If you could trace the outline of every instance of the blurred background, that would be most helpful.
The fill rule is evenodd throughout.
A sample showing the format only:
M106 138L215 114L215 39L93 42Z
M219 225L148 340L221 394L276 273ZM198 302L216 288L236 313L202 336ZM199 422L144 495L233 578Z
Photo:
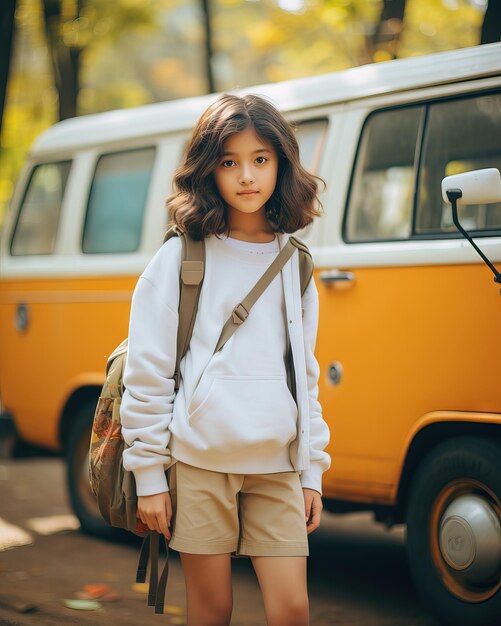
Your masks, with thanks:
M115 0L1 0L0 36L0 225L24 158L35 137L43 130L59 120L86 114L288 79L331 72L363 64L450 50L499 40L501 2L493 0Z

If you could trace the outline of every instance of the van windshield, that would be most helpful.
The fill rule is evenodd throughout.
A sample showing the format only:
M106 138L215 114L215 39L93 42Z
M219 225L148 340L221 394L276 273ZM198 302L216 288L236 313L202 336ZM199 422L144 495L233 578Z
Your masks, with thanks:
M16 224L11 241L11 254L16 256L27 255L43 255L52 254L55 250L62 205L72 161L59 162L39 164L34 166L30 174L28 182L19 211Z

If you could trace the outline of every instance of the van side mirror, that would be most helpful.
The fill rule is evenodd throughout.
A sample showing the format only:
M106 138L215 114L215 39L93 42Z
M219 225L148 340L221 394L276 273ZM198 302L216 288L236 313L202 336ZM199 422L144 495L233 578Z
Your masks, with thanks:
M501 174L497 168L487 168L445 177L441 185L443 201L451 203L452 209L452 215L454 224L461 233L470 243L494 274L494 281L501 284L501 275L460 224L457 211L458 204L485 204L501 202Z

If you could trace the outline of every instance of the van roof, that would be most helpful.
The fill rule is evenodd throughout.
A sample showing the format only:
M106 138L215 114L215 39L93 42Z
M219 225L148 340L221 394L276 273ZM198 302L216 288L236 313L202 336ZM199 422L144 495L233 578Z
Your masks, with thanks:
M501 42L428 55L365 65L328 74L254 86L230 91L237 94L254 93L267 96L284 112L352 100L384 93L394 92L472 78L499 74L501 70ZM52 153L59 151L115 142L145 136L155 136L167 132L191 129L205 108L216 98L218 94L210 94L130 108L110 111L73 118L55 124L39 136L32 146L31 156Z

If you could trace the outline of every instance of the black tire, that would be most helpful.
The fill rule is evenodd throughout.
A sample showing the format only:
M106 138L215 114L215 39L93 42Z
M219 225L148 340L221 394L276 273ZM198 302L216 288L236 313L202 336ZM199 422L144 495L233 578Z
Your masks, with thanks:
M98 507L90 488L88 477L88 453L90 442L92 422L95 409L95 403L87 402L75 414L67 440L65 448L67 472L67 481L70 500L74 513L79 519L82 531L88 534L109 540L120 541L134 537L132 533L109 526L100 515Z
M457 504L478 496L490 515L485 516L495 524L501 523L501 447L494 441L472 437L458 437L441 444L423 459L412 481L406 511L408 556L414 582L423 600L444 623L456 626L489 626L501 624L501 562L498 566L497 572L489 574L490 580L473 580L470 566L461 571L447 563L440 542L440 523L447 509L453 503ZM457 550L458 540L463 546L463 538L460 534L442 545ZM448 515L449 520L457 519Z

